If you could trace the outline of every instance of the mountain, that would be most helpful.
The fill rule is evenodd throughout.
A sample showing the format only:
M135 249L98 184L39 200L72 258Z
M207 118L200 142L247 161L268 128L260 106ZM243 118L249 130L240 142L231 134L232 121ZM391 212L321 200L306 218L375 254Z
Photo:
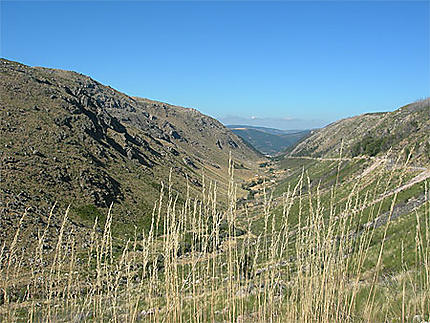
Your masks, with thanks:
M187 195L197 196L204 184L216 180L221 201L228 188L228 177L229 153L236 166L235 176L239 180L253 176L255 162L264 158L252 149L241 139L216 120L190 108L185 108L151 100L131 97L84 75L68 71L28 66L7 60L0 59L0 225L2 236L7 235L7 228L18 223L18 218L27 210L33 232L37 232L37 226L46 222L51 207L56 200L61 209L71 204L70 219L79 226L87 224L89 219L105 214L108 207L113 203L118 227L132 228L134 224L150 224L154 202L158 200L163 181L166 191L170 175L173 189L177 191L179 201L183 201Z
M393 158L400 155L402 151L411 152L414 160L424 163L428 163L430 159L430 99L425 99L407 105L391 112L369 113L341 120L333 123L322 129L312 131L310 136L301 142L290 152L290 156L333 157L338 157L342 146L342 155L346 157L367 156L382 156L388 154Z
M244 125L228 125L227 127L229 128L236 134L249 143L259 151L265 154L274 155L283 151L292 146L305 137L311 132L308 130L283 130L271 128L259 127Z
M428 189L430 174L428 166L429 128L429 100L414 103L393 112L364 115L339 121L315 132L292 148L291 154L266 159L217 121L194 110L141 98L133 98L77 73L43 68L34 68L1 59L0 64L0 272L0 321L128 321L199 321L224 322L273 321L286 322L319 321L377 322L394 321L422 322L428 318L429 290L428 269L430 265ZM388 158L370 158L400 153L405 147L411 150L415 164L392 163ZM234 171L242 189L232 184L230 157L234 160ZM282 136L274 130L250 129L265 135ZM346 156L359 158L315 158L339 156L341 148ZM113 201L113 210L107 210Z

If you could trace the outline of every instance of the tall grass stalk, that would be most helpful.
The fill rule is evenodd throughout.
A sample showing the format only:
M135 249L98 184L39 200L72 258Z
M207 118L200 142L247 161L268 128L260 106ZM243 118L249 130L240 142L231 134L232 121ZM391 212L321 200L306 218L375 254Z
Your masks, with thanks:
M415 225L414 263L406 261L403 241L401 247L401 269L397 274L399 303L392 302L393 310L381 304L382 280L385 276L385 255L398 193L390 195L391 204L387 220L381 228L371 224L384 213L380 194L388 194L393 185L395 169L372 180L376 187L363 193L369 182L359 177L342 200L342 183L338 173L334 186L326 190L313 181L304 169L295 185L289 187L277 201L264 187L262 208L238 208L236 184L234 180L234 165L231 160L229 168L228 202L225 208L219 207L217 183L207 183L203 177L202 193L199 199L191 197L189 188L182 204L172 188L171 173L166 184L162 183L159 199L154 206L149 230L137 227L132 238L124 239L113 234L114 213L110 206L102 230L99 218L87 232L87 244L83 247L68 218L69 209L63 214L54 249L44 249L53 216L58 216L55 205L51 210L46 227L34 243L34 261L29 265L27 254L19 248L25 214L21 218L11 242L2 244L0 251L1 298L0 317L6 321L40 321L183 322L357 322L383 319L410 321L415 314L426 315L430 312L430 225L429 188L425 185L426 202L423 207L414 211ZM402 184L407 165L398 183ZM341 167L341 160L336 168L339 174ZM261 212L256 216L251 214L256 211Z

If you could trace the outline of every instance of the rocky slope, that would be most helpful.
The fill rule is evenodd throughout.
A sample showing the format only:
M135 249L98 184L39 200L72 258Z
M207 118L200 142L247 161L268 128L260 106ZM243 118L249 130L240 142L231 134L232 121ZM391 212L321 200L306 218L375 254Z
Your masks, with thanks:
M371 113L341 120L331 124L324 128L314 131L310 136L295 147L289 155L294 156L331 157L338 157L342 146L342 156L353 157L362 155L373 156L382 156L388 153L393 158L407 154L412 151L412 158L419 163L428 163L430 159L430 99L425 100L418 101L391 112L379 113Z
M105 213L105 209L113 202L118 226L148 223L154 201L158 198L162 180L166 184L171 171L172 184L180 199L184 199L188 185L191 196L198 195L203 184L202 175L208 180L218 180L221 199L226 186L229 152L238 167L236 174L238 179L251 176L256 161L262 158L239 138L217 121L194 110L125 95L86 76L74 72L27 66L1 58L0 65L0 214L1 241L8 235L8 227L17 225L18 219L27 208L31 227L46 223L49 209L56 200L61 208L71 203L70 217L78 225L85 225L97 215Z

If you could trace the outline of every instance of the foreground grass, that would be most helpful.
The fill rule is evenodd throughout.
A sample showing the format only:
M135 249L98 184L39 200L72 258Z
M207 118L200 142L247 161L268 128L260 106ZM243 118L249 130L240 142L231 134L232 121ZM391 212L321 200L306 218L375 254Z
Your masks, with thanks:
M280 202L266 196L257 211L237 209L236 187L233 181L234 166L230 165L230 181L227 207L220 210L217 200L217 188L215 184L203 187L200 200L188 198L182 203L169 184L161 188L160 198L154 207L149 231L136 227L134 238L125 240L111 232L114 214L110 211L106 216L96 216L89 243L83 247L68 228L68 212L64 213L55 248L46 251L44 242L46 231L40 232L38 240L27 242L33 245L32 255L20 247L20 228L12 242L2 245L0 251L1 302L0 317L5 321L40 321L187 322L294 322L298 321L341 322L400 322L430 319L430 208L427 182L413 186L408 191L392 194L376 203L371 203L413 177L404 168L373 175L370 179L354 180L352 170L361 167L361 160L345 165L334 162L310 163L311 170L299 172L275 192ZM395 206L417 194L426 196L425 203L400 217L394 218ZM320 180L312 182L312 174ZM385 221L375 222L385 215Z

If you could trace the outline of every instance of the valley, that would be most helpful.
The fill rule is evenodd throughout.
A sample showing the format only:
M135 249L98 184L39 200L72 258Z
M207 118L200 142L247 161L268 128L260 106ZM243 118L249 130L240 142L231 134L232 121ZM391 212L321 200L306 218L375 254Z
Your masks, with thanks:
M75 72L32 67L1 59L0 64L0 148L0 317L1 321L106 322L420 322L430 319L430 100L421 100L391 112L366 114L338 121L324 128L302 134L287 151L269 159L216 120L193 109L126 95Z
M274 155L284 153L289 148L293 147L298 142L302 140L310 134L311 130L282 130L270 128L245 125L228 125L227 127L234 133L241 137L245 141L262 153L268 155Z

